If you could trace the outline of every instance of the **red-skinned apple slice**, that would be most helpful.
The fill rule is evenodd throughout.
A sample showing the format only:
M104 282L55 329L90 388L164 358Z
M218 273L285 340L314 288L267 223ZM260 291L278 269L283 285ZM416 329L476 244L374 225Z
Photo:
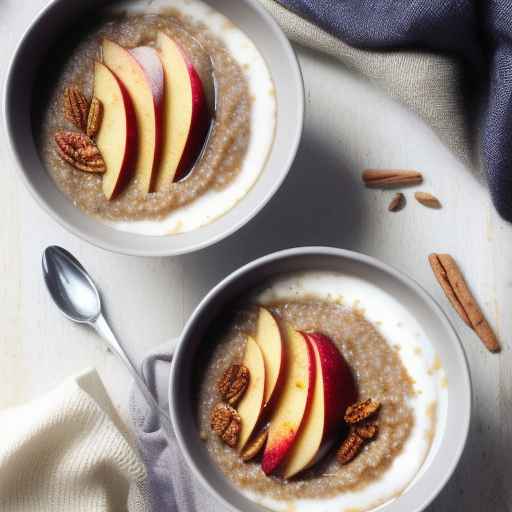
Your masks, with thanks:
M302 423L309 411L309 406L312 398L315 379L315 358L312 346L307 337L286 324L284 331L285 345L287 362L285 376L270 419L269 434L262 461L262 470L268 475L275 472L291 451Z
M161 190L171 183L184 177L188 172L202 149L208 129L210 121L209 111L202 82L194 67L180 46L165 33L159 32L157 36L157 43L165 77L165 104L163 113L164 131L162 146L162 155L156 183L156 190Z
M247 337L245 352L242 364L249 370L250 376L249 383L241 401L238 405L237 410L241 420L241 430L239 436L238 450L241 451L250 437L258 421L263 405L265 382L265 368L263 356L261 350L255 340L251 337Z
M149 192L154 189L161 148L162 128L162 111L164 103L164 76L162 66L156 50L150 47L143 47L127 50L116 43L105 39L102 46L104 62L123 84L127 89L133 104L137 123L138 140L137 159L135 166L135 176L142 191Z
M263 307L259 307L258 314L256 332L256 341L262 351L265 364L265 371L266 375L265 384L265 388L264 407L268 407L271 402L275 392L279 389L283 377L286 362L284 346L280 327L272 313Z
M105 196L109 200L119 193L126 184L133 174L137 136L135 116L132 103L127 91L123 85L117 78L104 64L96 62L94 69L94 94L103 104L103 116L99 131L96 138L96 142L106 163L106 171L103 177L102 185Z
M282 468L284 478L290 478L309 467L319 459L326 450L322 449L330 444L333 434L340 430L346 408L356 401L357 396L355 384L350 368L341 354L330 338L320 333L309 333L304 335L309 339L315 354L316 372L313 396L309 413L302 424L301 429L287 459Z

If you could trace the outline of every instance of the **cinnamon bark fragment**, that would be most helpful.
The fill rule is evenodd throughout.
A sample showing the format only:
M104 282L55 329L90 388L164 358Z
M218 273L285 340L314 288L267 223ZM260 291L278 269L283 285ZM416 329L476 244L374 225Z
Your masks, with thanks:
M420 192L415 192L415 197L418 202L423 205L430 208L439 209L442 207L441 203L438 198L431 194L427 192Z
M403 193L399 192L394 195L394 196L388 206L388 211L392 212L396 212L400 210L404 207L405 203L405 197Z
M448 254L439 254L433 253L428 257L433 273L446 295L451 304L464 322L475 331L489 351L494 352L499 352L501 348L492 329L486 319L468 287L464 278L458 266L453 257Z
M362 180L367 187L383 187L402 186L421 184L424 178L420 172L411 170L386 170L368 169L362 172Z

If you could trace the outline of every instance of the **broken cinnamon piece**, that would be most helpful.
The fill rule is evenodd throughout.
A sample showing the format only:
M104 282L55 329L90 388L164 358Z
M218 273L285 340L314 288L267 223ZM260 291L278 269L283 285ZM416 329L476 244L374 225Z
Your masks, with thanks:
M448 254L438 254L432 253L428 259L434 274L450 302L461 318L465 323L475 331L489 351L494 352L500 352L500 346L495 335L468 287L460 270L454 259Z
M423 205L430 208L439 209L442 207L441 203L438 198L433 195L429 193L420 191L415 193L415 197L418 202Z
M394 212L398 211L402 209L405 203L405 197L403 193L399 192L394 195L394 196L388 206L388 211Z
M420 172L409 170L385 170L367 169L362 174L362 180L367 187L377 187L400 186L413 185L422 183L423 179L422 175Z

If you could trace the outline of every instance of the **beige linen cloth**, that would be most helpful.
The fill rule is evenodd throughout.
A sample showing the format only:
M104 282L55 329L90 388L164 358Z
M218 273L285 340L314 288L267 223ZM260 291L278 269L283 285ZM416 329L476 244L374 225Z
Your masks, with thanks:
M53 391L31 403L0 412L0 512L149 512L146 485L146 472L137 452L130 440L122 433L124 429L96 372L92 370L68 379Z
M274 0L258 0L272 14L292 42L319 51L337 59L346 66L362 75L394 98L402 102L421 117L432 127L439 137L463 163L478 167L478 156L471 153L480 145L471 143L474 137L473 119L469 118L470 109L465 108L465 102L469 101L461 91L465 91L463 68L458 60L449 56L411 50L398 52L369 50L353 48L312 23L286 9Z

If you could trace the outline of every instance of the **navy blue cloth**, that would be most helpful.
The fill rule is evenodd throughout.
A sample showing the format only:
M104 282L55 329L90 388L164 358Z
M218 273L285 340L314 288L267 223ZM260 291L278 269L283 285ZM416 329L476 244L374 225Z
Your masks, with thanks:
M294 11L355 48L378 50L415 49L445 53L459 57L464 63L468 72L468 86L479 85L483 103L482 108L483 117L480 121L482 151L493 201L502 218L512 221L512 0L279 0L282 5Z

